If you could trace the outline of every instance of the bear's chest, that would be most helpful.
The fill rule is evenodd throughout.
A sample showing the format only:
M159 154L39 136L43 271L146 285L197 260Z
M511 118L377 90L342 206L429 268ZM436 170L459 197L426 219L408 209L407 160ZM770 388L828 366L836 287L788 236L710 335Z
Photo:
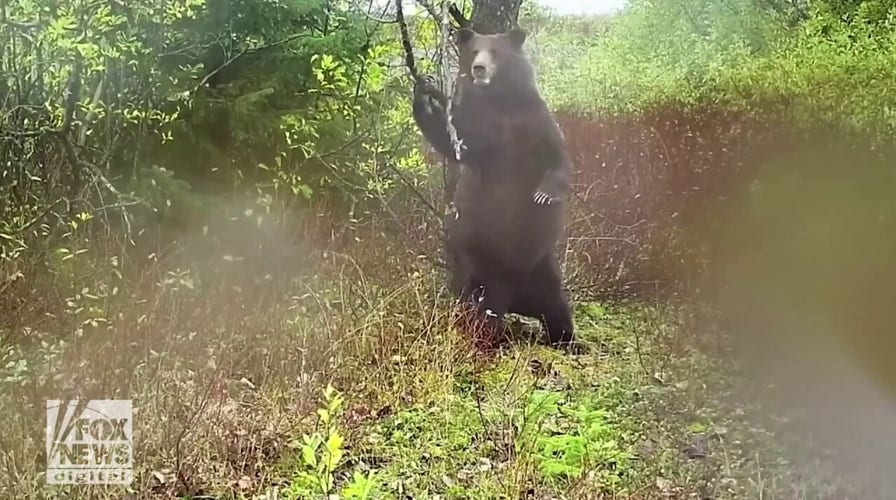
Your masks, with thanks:
M534 188L531 181L519 172L513 172L512 169L502 168L483 169L462 165L453 199L456 206L484 222L493 219L515 219L523 224L527 216L522 216L536 207L532 199ZM510 220L503 220L507 224Z
M495 125L496 129L496 133L502 142L508 143L512 143L516 140L522 139L521 134L524 130L522 127L518 126L516 121L508 117L499 117Z
M451 114L452 122L460 135L467 136L474 136L479 140L485 140L493 143L506 145L516 143L524 144L533 139L529 125L525 115L514 110L496 110L482 103L465 102L464 104L454 108Z
M481 131L476 133L475 137L469 139L476 151L483 154L479 157L488 159L484 164L486 177L498 177L503 183L514 177L513 183L520 184L529 184L523 179L536 164L540 163L540 145L538 139L527 126L515 117L497 117L492 119L483 121L477 124Z
M535 138L524 120L519 117L505 115L493 118L492 120L484 120L479 125L485 129L483 132L493 138L495 143L508 148L507 151L512 153L517 152L523 152L534 146L533 142Z

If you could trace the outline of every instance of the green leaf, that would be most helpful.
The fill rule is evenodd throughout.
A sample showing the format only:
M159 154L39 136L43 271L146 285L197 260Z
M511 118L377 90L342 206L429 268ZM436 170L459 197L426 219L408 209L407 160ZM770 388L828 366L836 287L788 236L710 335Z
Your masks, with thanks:
M315 449L308 446L303 446L301 451L304 464L308 466L315 467L317 466L317 458L315 453Z

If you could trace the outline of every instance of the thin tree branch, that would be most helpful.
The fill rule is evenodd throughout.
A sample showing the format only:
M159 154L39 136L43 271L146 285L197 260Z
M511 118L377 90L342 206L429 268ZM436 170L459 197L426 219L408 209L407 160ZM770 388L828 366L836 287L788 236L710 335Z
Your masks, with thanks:
M427 0L416 0L416 3L419 5L437 22L439 21L440 17L438 10Z
M471 27L471 21L464 16L462 12L453 1L448 6L448 11L451 16L460 28L467 28Z
M413 49L411 44L406 21L403 14L402 0L395 0L396 12L396 21L399 26L402 46L405 54L405 63L412 78L414 80L418 82L421 81L421 77L418 72L416 66L413 53Z

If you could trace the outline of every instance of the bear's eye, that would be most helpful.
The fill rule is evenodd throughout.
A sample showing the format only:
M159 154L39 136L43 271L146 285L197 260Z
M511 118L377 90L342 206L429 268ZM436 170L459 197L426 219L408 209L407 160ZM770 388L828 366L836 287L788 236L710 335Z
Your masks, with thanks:
M474 57L478 55L480 51L479 49L474 49L472 53Z

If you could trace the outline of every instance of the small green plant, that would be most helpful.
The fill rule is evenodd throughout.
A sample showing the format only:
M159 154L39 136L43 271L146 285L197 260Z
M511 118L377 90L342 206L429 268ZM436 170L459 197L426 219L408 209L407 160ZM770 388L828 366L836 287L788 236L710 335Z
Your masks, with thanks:
M620 469L625 467L631 455L621 447L618 438L621 433L608 422L608 413L583 403L573 408L562 408L561 412L565 418L569 419L569 430L564 433L539 438L537 446L539 469L542 475L551 480L558 479L577 479L590 470L597 474L602 484L614 484L618 482Z
M609 422L609 413L598 408L591 402L579 402L572 406L563 403L563 393L537 390L531 395L525 412L523 429L518 436L516 445L520 455L527 453L534 462L540 475L550 482L561 480L575 480L589 473L597 476L600 484L613 485L619 481L619 469L626 466L631 455L619 444L620 431Z
M365 475L361 471L355 470L352 474L352 478L350 482L345 485L342 490L342 494L344 499L359 500L370 498L376 487L376 483L373 471L369 471Z
M608 312L605 306L596 302L589 302L579 307L579 320L588 322L592 324L599 324L599 322L607 316Z
M337 490L335 474L337 470L343 463L343 446L344 440L338 426L338 418L341 414L344 398L329 384L324 391L324 407L317 410L321 429L309 435L303 434L301 442L297 444L300 451L299 467L295 474L290 488L287 492L287 498L292 499L320 498L335 499L345 498L358 500L370 498L376 487L373 470L365 474L358 470L354 470L350 480L341 488L341 494L333 493Z

